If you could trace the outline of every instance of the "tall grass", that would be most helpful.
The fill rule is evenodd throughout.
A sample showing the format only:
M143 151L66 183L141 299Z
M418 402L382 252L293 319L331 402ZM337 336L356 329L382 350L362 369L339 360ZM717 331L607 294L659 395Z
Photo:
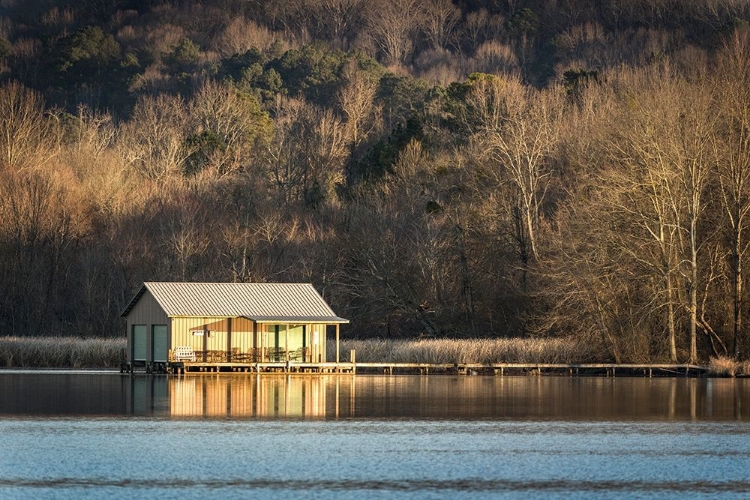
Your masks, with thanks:
M361 362L445 363L567 363L588 362L596 360L596 354L587 343L568 339L467 339L455 340L447 339L425 340L372 340L341 340L341 361L349 361L350 350L356 350L356 361ZM329 361L335 356L335 342L329 341L327 350Z
M708 373L713 376L722 377L734 377L738 375L750 376L750 361L737 361L729 357L723 356L711 357L708 364Z
M126 339L82 339L74 337L0 337L0 367L88 368L95 368L118 367L123 360L126 347Z

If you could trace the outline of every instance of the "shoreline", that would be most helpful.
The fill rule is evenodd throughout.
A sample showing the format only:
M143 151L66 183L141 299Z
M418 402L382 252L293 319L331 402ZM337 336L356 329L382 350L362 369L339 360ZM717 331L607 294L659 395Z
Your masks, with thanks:
M120 374L119 369L109 367L93 368L74 368L42 367L0 367L0 373L29 374L45 374L49 373L60 374Z
M685 376L686 372L693 376L734 377L750 375L750 361L738 361L726 356L715 357L698 364L661 362L619 363L597 361L601 354L593 351L590 346L571 339L481 339L423 339L419 340L347 339L341 341L340 356L323 362L303 364L234 362L218 363L139 362L135 368L125 361L127 346L123 338L23 337L0 337L0 370L26 370L29 374L44 371L59 373L110 373L125 369L165 370L170 368L213 373L222 372L334 372L347 371L377 373L415 373L419 374L448 373L496 375L570 375L579 374L587 376ZM335 353L336 345L329 341L328 353Z
M730 375L711 373L708 366L681 364L608 364L596 363L572 364L502 363L496 364L463 363L459 364L401 363L381 363L357 362L353 371L343 372L304 372L291 370L287 371L276 370L239 372L233 371L187 371L183 374L173 376L196 375L234 375L238 376L259 375L296 375L309 376L332 375L368 375L415 376L436 375L440 376L521 377L562 377L595 378L750 378L744 374ZM0 374L61 374L142 375L153 375L145 372L123 373L117 369L109 367L92 368L46 367L1 367Z

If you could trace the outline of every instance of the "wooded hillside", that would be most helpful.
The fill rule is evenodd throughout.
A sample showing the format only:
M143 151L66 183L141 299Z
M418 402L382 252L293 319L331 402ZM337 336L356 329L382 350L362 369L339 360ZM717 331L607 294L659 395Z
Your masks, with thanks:
M619 361L696 360L715 354L750 356L750 302L744 282L750 237L750 2L743 0L496 0L465 2L445 0L78 0L0 0L0 332L4 335L122 336L119 311L143 280L312 282L339 314L352 320L347 333L358 336L439 337L577 336L599 347L603 358Z

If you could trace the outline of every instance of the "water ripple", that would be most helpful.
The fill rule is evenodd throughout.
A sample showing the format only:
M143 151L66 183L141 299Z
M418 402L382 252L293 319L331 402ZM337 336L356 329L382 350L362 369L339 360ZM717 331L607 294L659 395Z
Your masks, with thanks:
M107 487L135 489L164 489L168 490L200 488L209 489L260 489L283 490L354 491L369 490L403 492L431 491L490 492L518 492L527 491L550 492L595 492L599 491L618 492L648 492L733 493L750 493L750 481L732 481L722 482L700 481L573 481L566 480L526 481L475 479L447 480L428 479L386 480L279 480L271 479L191 480L128 479L114 480L90 478L18 479L0 479L0 488L94 488Z

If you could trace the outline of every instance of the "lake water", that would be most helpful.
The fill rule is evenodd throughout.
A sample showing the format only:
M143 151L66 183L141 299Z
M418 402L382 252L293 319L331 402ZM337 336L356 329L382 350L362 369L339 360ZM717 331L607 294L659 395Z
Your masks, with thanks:
M0 372L0 499L31 498L334 498L515 498L539 497L572 498L750 498L750 380L665 378L476 377L446 376L288 376L278 375L154 377L72 373Z

